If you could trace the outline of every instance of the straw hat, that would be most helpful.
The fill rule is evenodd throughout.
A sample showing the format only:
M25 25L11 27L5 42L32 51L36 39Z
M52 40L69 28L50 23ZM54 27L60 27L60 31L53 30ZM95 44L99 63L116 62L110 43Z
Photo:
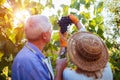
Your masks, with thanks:
M73 63L82 70L87 71L94 72L92 71L97 71L105 67L105 66L108 61L108 53L107 48L103 41L98 37L95 35L88 32L78 32L76 33L72 36L70 38L68 42L68 55Z

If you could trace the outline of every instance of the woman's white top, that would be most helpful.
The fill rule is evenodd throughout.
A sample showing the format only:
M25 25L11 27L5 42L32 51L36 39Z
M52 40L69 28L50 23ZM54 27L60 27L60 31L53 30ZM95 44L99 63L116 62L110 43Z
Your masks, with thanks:
M77 73L76 71L69 69L71 68L66 68L63 73L63 80L96 80L94 77L89 77L83 74ZM104 69L102 74L102 78L98 79L97 80L113 80L112 70L111 69L109 63L107 63L106 67Z

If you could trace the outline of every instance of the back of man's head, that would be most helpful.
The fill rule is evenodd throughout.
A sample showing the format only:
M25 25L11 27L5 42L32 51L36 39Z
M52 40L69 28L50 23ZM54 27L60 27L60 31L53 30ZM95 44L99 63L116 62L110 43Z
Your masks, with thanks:
M46 16L40 15L31 15L33 16L29 17L25 25L25 30L26 38L29 40L35 40L39 38L42 32L46 32L49 31L50 27L51 29L51 25L48 18Z

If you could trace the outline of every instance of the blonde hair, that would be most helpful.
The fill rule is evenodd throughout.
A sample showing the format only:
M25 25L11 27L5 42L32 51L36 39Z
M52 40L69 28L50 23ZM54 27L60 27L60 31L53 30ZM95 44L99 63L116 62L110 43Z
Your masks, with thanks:
M26 38L29 40L34 40L38 38L40 36L42 32L46 32L49 31L50 27L51 29L51 24L49 20L46 16L40 15L31 15L33 16L29 17L25 25L25 30Z

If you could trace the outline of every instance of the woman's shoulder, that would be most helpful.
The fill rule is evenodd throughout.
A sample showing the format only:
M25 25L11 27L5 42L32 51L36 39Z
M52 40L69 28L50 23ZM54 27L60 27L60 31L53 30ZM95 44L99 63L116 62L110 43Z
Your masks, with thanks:
M93 78L91 77L87 77L86 75L77 73L76 71L70 68L66 68L63 72L63 76L64 80L93 80Z
M113 80L113 76L111 66L110 68L110 63L108 62L105 67L103 71L103 75L102 79L106 80L110 79L108 80Z

